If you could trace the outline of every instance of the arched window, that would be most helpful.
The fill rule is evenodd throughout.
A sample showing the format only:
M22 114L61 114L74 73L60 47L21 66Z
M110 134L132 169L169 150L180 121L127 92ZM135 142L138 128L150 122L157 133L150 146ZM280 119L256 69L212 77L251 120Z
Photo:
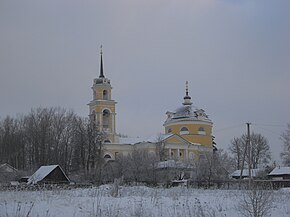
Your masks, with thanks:
M203 127L199 127L198 132L199 135L206 135L206 133Z
M180 135L184 135L189 134L188 128L186 127L182 127L180 131Z
M110 111L107 109L106 108L103 112L103 128L109 128L110 118Z
M108 91L107 90L103 90L103 100L108 100Z
M112 157L108 154L107 153L104 157L104 159L111 159Z
M172 129L170 127L167 132L167 133L171 133L172 131Z
M111 143L111 141L109 140L105 140L104 143Z

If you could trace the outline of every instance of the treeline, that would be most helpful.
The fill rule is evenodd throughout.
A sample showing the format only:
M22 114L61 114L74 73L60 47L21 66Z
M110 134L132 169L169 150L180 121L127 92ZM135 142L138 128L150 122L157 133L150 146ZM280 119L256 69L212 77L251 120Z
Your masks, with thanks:
M88 181L96 183L102 183L111 182L117 179L122 178L126 183L137 182L145 182L150 183L165 182L174 178L180 178L179 175L184 173L179 169L166 170L158 167L158 162L167 159L166 155L165 146L161 141L156 144L156 154L150 154L143 150L136 150L132 153L126 156L119 155L115 161L106 161L103 157L105 151L102 142L105 138L105 133L99 131L97 126L87 118L83 118L79 116L72 111L57 107L52 108L40 108L32 109L28 114L20 115L16 117L6 117L0 120L0 163L8 163L19 170L26 171L30 175L42 165L49 165L56 164L60 165L69 176L75 181L80 182L84 182ZM224 172L226 167L233 165L231 159L225 154L219 154L222 152L216 152L215 155L209 155L203 160L188 162L191 166L183 172L189 174L193 172L197 180L204 180L223 179L225 176Z
M98 131L94 123L90 122L88 118L83 118L79 116L72 111L57 107L58 108L40 108L32 109L28 114L18 116L14 118L8 116L0 120L0 163L8 163L19 170L32 171L43 165L59 164L68 173L75 171L81 170L87 173L91 170L95 170L101 158L102 142L104 134Z

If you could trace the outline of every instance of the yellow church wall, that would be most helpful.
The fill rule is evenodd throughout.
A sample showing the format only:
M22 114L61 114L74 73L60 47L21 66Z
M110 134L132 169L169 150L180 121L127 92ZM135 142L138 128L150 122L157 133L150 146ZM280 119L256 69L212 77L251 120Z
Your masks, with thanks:
M203 127L206 133L206 135L211 135L212 131L211 133L212 126L211 126L207 124L195 123L192 123L188 124L178 124L170 125L166 127L165 128L166 133L168 133L168 130L171 129L171 133L176 134L180 134L180 131L182 127L187 127L189 131L190 134L198 134L198 129L201 127Z
M109 86L108 88L102 87L98 87L95 89L96 95L96 99L99 100L103 100L103 92L104 90L108 91L108 100L112 99L111 98L110 95L111 97L111 89Z
M190 124L178 124L172 125L165 127L165 131L168 132L169 129L171 129L171 133L180 135L183 138L189 141L189 142L203 144L201 145L210 146L212 143L212 126L208 125L209 124L192 123ZM182 127L186 127L188 130L188 134L180 134L180 131ZM203 127L205 132L205 135L199 134L198 128ZM180 141L171 141L173 142L180 143Z
M187 140L193 143L196 143L207 146L211 146L212 144L212 138L211 136L195 135L182 135L180 136Z
M179 144L182 142L179 140L182 140L175 137L170 137L172 138L168 138L166 141L166 143L170 143Z
M107 104L103 103L102 105L98 105L94 106L94 109L96 113L102 113L104 109L108 109L113 113L115 113L115 105L109 104Z

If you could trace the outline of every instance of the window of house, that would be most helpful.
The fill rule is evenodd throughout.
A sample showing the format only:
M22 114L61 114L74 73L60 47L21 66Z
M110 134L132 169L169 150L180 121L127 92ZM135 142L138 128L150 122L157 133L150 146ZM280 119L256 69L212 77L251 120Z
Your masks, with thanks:
M182 127L180 131L180 135L184 135L189 134L188 128L186 127Z

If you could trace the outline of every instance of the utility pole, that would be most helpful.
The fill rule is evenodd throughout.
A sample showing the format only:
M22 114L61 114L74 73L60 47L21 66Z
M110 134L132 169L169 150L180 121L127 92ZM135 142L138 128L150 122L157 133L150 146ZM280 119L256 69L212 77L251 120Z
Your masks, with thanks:
M252 177L251 170L251 153L252 155L251 151L252 147L251 149L250 133L250 127L251 123L246 123L247 127L247 138L248 136L247 141L248 154L249 158L248 164L249 174L249 185L251 182Z

